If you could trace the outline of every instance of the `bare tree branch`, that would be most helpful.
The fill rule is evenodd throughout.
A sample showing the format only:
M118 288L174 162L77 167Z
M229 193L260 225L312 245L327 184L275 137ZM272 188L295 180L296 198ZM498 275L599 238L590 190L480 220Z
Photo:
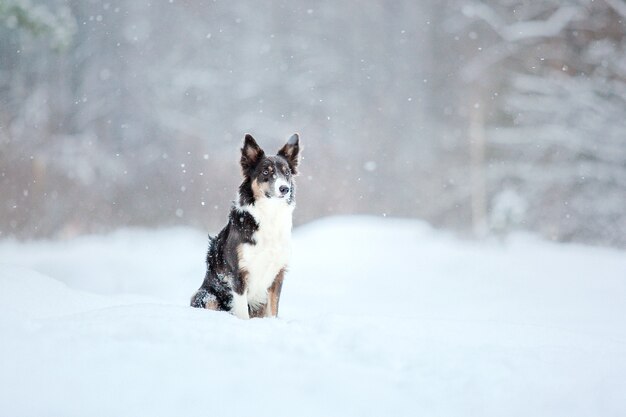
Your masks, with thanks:
M606 3L621 16L626 18L626 2L625 2L621 0L605 0L605 4Z
M539 38L553 37L557 35L573 21L579 20L583 15L583 8L572 6L564 6L557 9L550 17L545 20L533 20L515 23L508 25L493 9L486 5L482 4L471 4L464 7L462 11L466 17L473 18L479 18L488 24L504 41L511 42L518 42L523 40ZM608 0L611 1L620 1L618 0Z

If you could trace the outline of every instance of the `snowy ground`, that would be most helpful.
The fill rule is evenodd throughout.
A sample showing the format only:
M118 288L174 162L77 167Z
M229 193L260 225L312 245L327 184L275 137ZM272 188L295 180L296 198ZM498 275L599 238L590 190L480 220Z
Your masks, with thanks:
M325 219L295 231L294 258L281 301L281 318L242 321L226 314L187 308L188 298L202 281L206 235L186 228L157 231L126 230L105 236L84 237L68 242L0 243L0 416L119 416L250 415L271 416L626 416L626 253L617 251L544 242L521 235L504 244L463 242L414 221L353 217Z

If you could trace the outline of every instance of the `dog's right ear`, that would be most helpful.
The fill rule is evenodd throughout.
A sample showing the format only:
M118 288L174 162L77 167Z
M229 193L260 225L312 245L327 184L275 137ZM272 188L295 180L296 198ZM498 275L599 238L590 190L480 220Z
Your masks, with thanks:
M255 140L250 134L246 134L245 136L243 148L241 150L241 164L242 170L244 175L249 175L264 155L264 151L260 147Z
M290 169L292 174L297 175L297 168L299 161L300 146L299 145L299 135L295 132L289 139L285 145L279 150L277 155L282 157L287 160Z

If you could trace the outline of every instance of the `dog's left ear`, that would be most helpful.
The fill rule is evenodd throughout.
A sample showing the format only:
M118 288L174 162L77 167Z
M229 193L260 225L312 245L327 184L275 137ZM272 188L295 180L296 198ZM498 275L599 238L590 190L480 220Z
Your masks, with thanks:
M241 158L240 162L244 175L250 175L250 172L253 170L264 155L264 151L260 147L255 140L250 134L246 134L244 140L244 144L241 150Z
M299 144L299 135L295 132L289 139L285 145L278 151L278 155L286 159L293 174L296 175L297 173L297 168L299 161L299 153L300 149Z

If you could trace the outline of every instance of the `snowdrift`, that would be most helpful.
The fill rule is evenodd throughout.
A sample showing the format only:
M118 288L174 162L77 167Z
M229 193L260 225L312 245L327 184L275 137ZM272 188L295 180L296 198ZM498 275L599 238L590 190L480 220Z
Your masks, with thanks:
M342 217L319 221L295 230L293 262L284 287L279 319L239 320L227 314L187 308L189 297L203 279L206 235L190 229L124 230L105 236L84 237L65 242L0 243L0 414L8 416L135 416L228 415L317 416L626 416L626 257L622 251L550 243L519 235L502 244L496 242L466 243L418 222L364 217Z

